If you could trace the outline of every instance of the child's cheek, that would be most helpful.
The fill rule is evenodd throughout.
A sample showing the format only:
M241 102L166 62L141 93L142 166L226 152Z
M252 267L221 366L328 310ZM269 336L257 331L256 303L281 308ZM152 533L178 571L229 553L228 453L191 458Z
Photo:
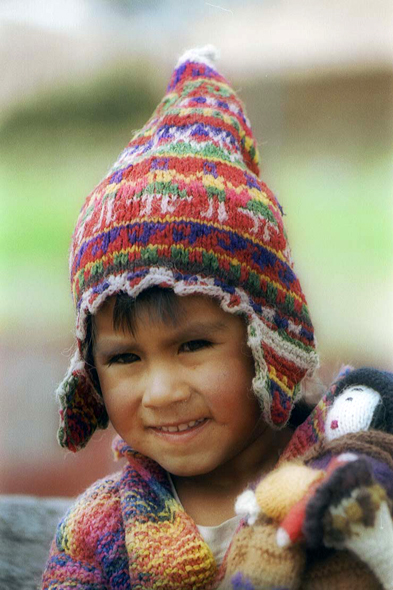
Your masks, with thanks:
M209 367L202 371L200 375L199 387L208 400L215 403L218 402L224 406L224 409L233 410L233 406L238 410L237 405L241 406L242 400L247 396L252 396L252 380L254 376L253 365L245 364L236 359L231 358L225 359L211 363Z

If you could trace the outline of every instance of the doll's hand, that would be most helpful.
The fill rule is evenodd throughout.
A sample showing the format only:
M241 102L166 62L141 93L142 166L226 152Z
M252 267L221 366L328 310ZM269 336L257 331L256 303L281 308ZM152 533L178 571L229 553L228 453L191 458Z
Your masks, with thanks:
M379 579L385 589L393 590L393 525L391 512L392 506L384 488L374 480L371 467L366 459L360 458L339 467L320 485L307 505L303 527L303 533L310 549L316 549L322 545L339 549L348 549L357 555L362 561L366 563Z
M358 457L352 453L344 453L334 458L333 458L328 467L325 471L313 472L319 475L314 480L309 482L301 497L290 509L281 521L280 525L277 532L276 540L278 547L286 547L305 539L302 530L304 525L308 504L324 481L328 481L333 472L347 462L357 460ZM305 466L305 469L311 469Z
M325 471L314 469L294 461L285 463L280 467L271 472L261 480L254 491L248 490L244 492L238 498L235 505L235 509L236 513L246 518L249 525L254 525L260 516L267 517L277 523L281 522L297 502L304 498L311 485L321 481L325 476Z

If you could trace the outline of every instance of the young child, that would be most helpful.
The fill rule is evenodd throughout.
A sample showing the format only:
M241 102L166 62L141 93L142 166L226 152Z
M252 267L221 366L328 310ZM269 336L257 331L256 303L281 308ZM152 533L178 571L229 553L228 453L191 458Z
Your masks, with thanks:
M212 47L188 52L181 58L171 78L167 93L144 128L134 136L106 177L88 197L77 222L70 254L71 284L77 312L77 348L69 370L58 391L61 408L60 444L74 452L84 447L95 430L112 423L119 436L114 445L118 455L127 458L123 471L96 483L81 496L60 523L43 578L43 589L214 589L225 577L225 555L240 520L234 513L235 499L247 486L271 470L293 434L288 422L304 376L311 375L317 365L313 328L302 289L293 269L279 202L259 177L258 150L240 100L213 64Z

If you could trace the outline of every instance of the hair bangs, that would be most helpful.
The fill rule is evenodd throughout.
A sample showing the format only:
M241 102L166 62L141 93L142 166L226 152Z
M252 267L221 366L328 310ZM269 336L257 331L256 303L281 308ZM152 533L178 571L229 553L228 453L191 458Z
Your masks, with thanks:
M176 326L183 312L179 297L170 289L155 286L144 291L134 299L127 294L122 292L117 294L115 304L113 310L113 326L115 330L129 331L135 336L136 326L144 314L148 314L150 320L169 325Z

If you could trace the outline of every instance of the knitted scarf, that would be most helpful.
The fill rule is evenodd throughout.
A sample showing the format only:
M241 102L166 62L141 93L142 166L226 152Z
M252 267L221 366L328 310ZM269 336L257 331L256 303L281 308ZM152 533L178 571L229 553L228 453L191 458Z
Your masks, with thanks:
M43 578L43 588L54 590L64 589L87 590L109 589L132 590L166 589L177 590L209 590L217 587L224 574L224 564L218 569L210 549L201 536L194 522L173 496L167 473L154 461L130 449L120 438L115 440L115 450L118 456L126 456L127 464L123 471L97 482L82 495L61 521Z

